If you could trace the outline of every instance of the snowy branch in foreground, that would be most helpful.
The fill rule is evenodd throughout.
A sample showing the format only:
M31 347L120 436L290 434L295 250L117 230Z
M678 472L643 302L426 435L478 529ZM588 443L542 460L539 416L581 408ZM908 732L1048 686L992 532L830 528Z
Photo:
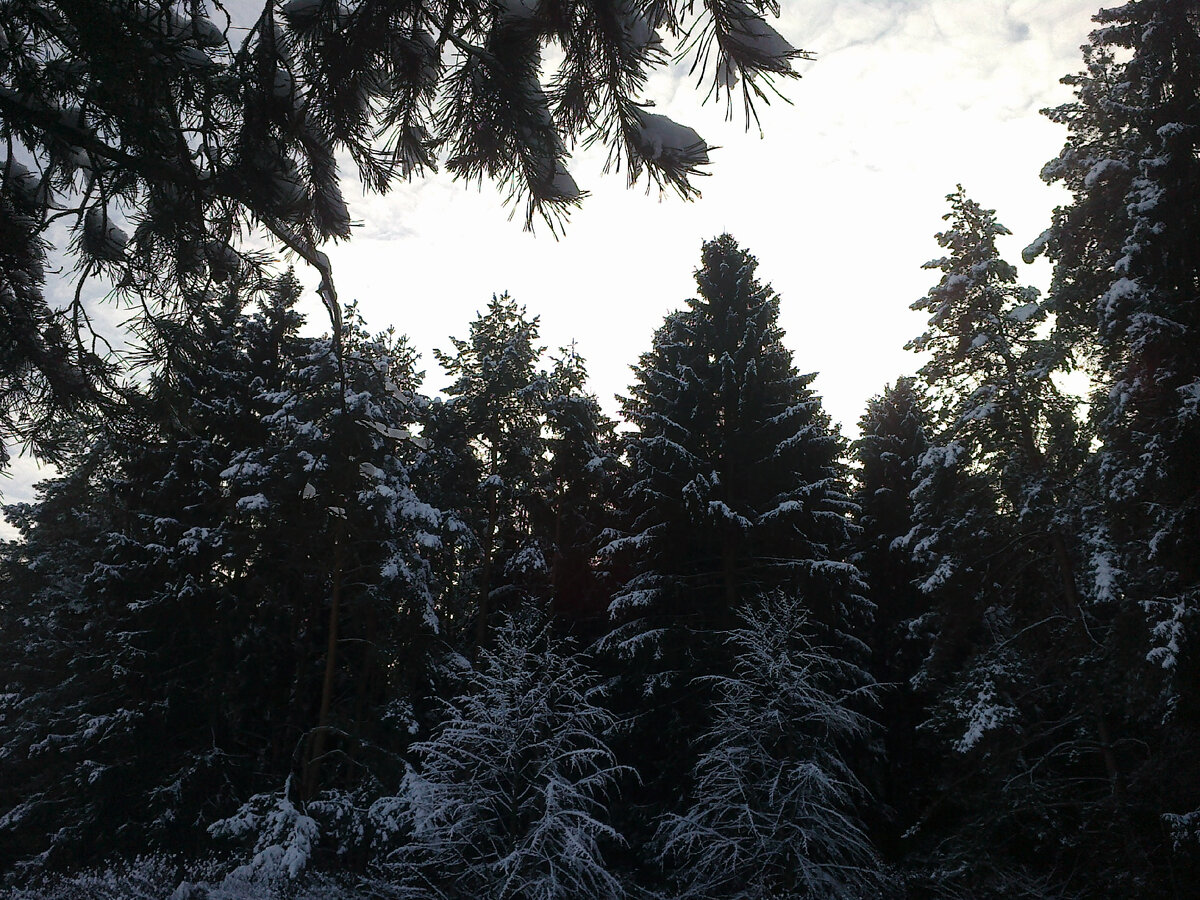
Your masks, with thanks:
M608 822L607 808L624 773L603 739L614 723L610 714L592 702L597 679L572 652L537 623L514 616L497 629L494 648L482 650L478 668L467 674L463 692L446 704L446 718L430 740L414 745L421 763L405 777L399 796L378 800L371 814L384 830L409 831L408 840L388 858L385 868L402 886L400 896L411 898L469 897L544 900L623 897L624 888L605 860L604 847L624 843Z

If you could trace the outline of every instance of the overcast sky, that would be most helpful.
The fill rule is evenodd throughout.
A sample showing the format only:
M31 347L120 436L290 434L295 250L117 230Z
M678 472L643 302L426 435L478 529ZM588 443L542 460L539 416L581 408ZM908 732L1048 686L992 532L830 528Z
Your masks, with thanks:
M700 180L703 197L691 203L625 188L624 174L603 175L603 154L577 153L570 168L580 187L591 193L557 242L546 227L525 234L495 187L467 188L439 174L371 198L347 183L355 236L330 250L340 297L356 300L373 330L395 325L422 351L430 391L448 384L429 351L450 346L448 336L467 336L469 322L493 294L507 291L541 319L543 343L553 349L573 341L588 361L592 388L609 412L663 317L693 295L701 242L727 230L760 259L759 276L782 296L781 323L800 370L820 373L814 385L835 420L850 434L868 398L919 364L902 346L922 330L922 319L907 308L937 281L921 264L940 254L934 238L957 182L1015 233L1001 249L1011 260L1047 226L1051 209L1066 196L1040 182L1038 171L1061 147L1065 133L1038 113L1071 97L1058 79L1081 68L1080 50L1097 7L1093 0L786 0L776 28L795 46L816 53L815 61L801 64L803 78L782 85L790 101L760 109L763 132L744 130L739 111L726 123L724 104L704 107L686 63L651 79L647 93L668 116L694 127L713 146L711 176ZM22 458L1 488L9 501L26 498L35 469ZM1046 285L1045 264L1021 269L1027 283ZM316 331L326 324L315 298L306 307Z
M648 93L668 115L695 128L713 145L711 176L700 181L703 197L691 203L625 188L624 175L604 175L601 152L577 154L570 170L588 197L557 242L545 227L530 235L510 218L499 191L486 183L481 191L437 175L369 199L349 187L352 218L361 223L351 241L330 251L341 298L357 298L370 326L396 325L423 352L431 390L449 383L428 351L449 346L448 335L466 336L469 322L493 294L507 291L541 319L543 341L552 349L574 340L589 363L592 388L609 410L664 316L693 294L701 242L727 231L758 257L760 277L782 295L782 324L800 370L819 372L815 385L835 420L852 429L869 397L918 363L902 346L922 329L922 320L907 308L937 281L921 264L940 253L935 241L949 193L960 183L1015 233L1004 250L1012 259L1047 226L1051 208L1065 196L1040 181L1039 170L1061 147L1065 133L1038 113L1071 97L1059 78L1080 68L1080 50L1096 8L1092 0L789 0L776 27L793 45L816 53L816 61L802 64L803 78L784 85L791 106L778 101L761 111L764 136L724 119L724 104L705 107L684 65L651 80ZM1044 267L1023 267L1028 282L1043 285L1049 276Z

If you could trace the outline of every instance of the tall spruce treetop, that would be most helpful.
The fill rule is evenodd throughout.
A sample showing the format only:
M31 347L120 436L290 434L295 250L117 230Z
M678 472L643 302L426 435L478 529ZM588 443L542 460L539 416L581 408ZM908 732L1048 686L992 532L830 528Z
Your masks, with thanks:
M895 542L910 531L913 512L911 494L919 462L930 445L931 431L926 399L913 378L903 376L870 401L859 423L861 437L854 443L853 453L860 466L857 473L855 499L860 510L858 520L863 530L860 568L866 573L876 573L884 581L898 587L912 581L904 574L909 568L909 557Z
M704 652L704 633L733 627L736 609L751 596L782 588L800 593L813 619L834 631L856 632L867 615L856 570L846 561L851 530L841 457L842 445L810 384L815 376L797 374L778 325L779 297L754 277L757 261L727 234L702 245L702 266L696 273L699 296L668 318L635 368L637 379L622 407L637 430L627 442L630 481L623 498L624 530L606 549L632 573L609 608L617 625L605 643L631 654L684 654L663 668L695 669L687 657Z
M914 525L912 490L916 486L920 464L931 442L932 432L927 400L915 378L902 377L869 402L859 422L861 436L851 448L858 465L854 498L860 510L857 521L861 528L855 562L862 572L876 609L871 634L871 674L881 686L878 720L885 724L883 754L877 761L875 791L881 813L876 838L882 854L892 860L901 854L903 832L918 818L927 799L929 760L916 729L925 717L925 696L912 682L929 650L928 624L931 598L919 589L921 567L903 541Z
M912 309L929 312L927 331L909 343L908 348L931 353L920 374L931 391L940 430L936 458L930 457L926 468L951 465L960 457L988 467L999 500L1009 509L1045 530L1064 484L1081 460L1073 403L1058 390L1049 375L1060 363L1057 345L1043 336L1040 327L1048 315L1036 289L1018 285L1016 268L1001 257L996 246L997 237L1010 234L993 213L967 197L961 186L950 196L949 228L937 235L938 242L949 254L924 265L942 273L941 279Z
M148 305L144 325L163 314L203 303L204 285L265 261L242 249L242 237L254 232L302 258L322 275L321 293L336 324L338 309L329 259L319 249L322 242L350 237L350 219L338 181L338 153L352 158L367 189L379 191L443 163L452 174L472 181L494 180L523 211L527 227L540 214L553 226L584 196L566 169L568 144L600 142L633 182L643 175L686 196L696 193L689 180L708 160L706 143L694 131L650 110L641 96L649 74L670 60L660 30L695 57L716 96L730 101L738 84L749 115L773 77L794 77L793 60L804 57L763 20L779 8L767 0L573 3L417 0L261 0L241 5L251 16L235 23L219 0L14 0L5 4L0 31L0 191L7 260L0 283L0 315L11 338L3 349L0 412L3 440L40 438L37 420L64 406L101 399L118 389L85 332L85 308L52 309L43 292L50 226L59 221L71 228L70 254L82 279L98 274ZM562 49L555 72L544 71L545 50ZM39 453L54 449L35 440Z
M930 605L918 586L920 570L904 540L913 527L915 510L912 492L916 486L921 464L932 438L927 401L914 377L902 377L869 402L859 422L861 436L851 448L858 464L854 497L859 510L857 521L861 529L854 561L862 572L876 609L871 638L874 674L880 683L906 685L923 653L911 625Z

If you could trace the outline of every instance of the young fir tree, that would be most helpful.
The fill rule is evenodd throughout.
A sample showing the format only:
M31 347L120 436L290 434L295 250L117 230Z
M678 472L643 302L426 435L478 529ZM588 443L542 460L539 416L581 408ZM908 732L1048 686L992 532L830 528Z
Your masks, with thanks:
M615 724L611 713L597 705L599 678L572 647L554 636L542 613L528 608L501 620L491 645L480 649L477 667L464 670L457 694L446 699L443 720L430 738L415 745L417 764L405 777L399 796L378 799L370 811L384 849L381 870L396 881L389 895L407 898L529 898L533 900L607 899L625 896L625 887L606 856L623 841L610 823L609 809L624 773L604 740Z
M713 715L691 776L691 790L682 809L662 817L655 840L673 888L672 897L837 900L877 896L879 865L858 812L864 793L851 764L873 724L859 710L863 701L855 695L871 680L867 673L811 640L803 598L777 594L757 597L738 611L739 626L726 636L734 656L730 674L710 677L714 695Z
M615 574L625 577L610 606L613 628L600 644L618 662L617 691L632 720L628 754L648 785L643 795L651 811L630 816L644 825L686 790L680 779L695 763L695 740L707 728L712 686L701 677L728 673L731 659L724 632L736 627L738 611L753 597L779 590L802 598L812 627L841 654L859 652L869 613L857 571L848 561L852 531L840 443L810 386L813 376L797 374L778 325L779 297L755 278L756 259L727 235L704 244L697 280L700 295L667 319L636 368L637 380L623 406L636 430L626 440L627 486L618 501L621 529L604 551Z
M1101 11L1085 53L1086 72L1065 80L1075 88L1076 100L1049 113L1070 130L1063 152L1042 171L1045 180L1062 182L1072 193L1072 202L1056 211L1053 225L1029 254L1045 247L1055 266L1052 296L1059 308L1058 330L1090 360L1095 391L1091 418L1099 445L1092 467L1092 494L1085 510L1090 542L1090 594L1115 622L1109 654L1112 679L1121 681L1126 713L1142 752L1125 752L1121 761L1127 785L1129 832L1143 860L1142 874L1121 879L1127 895L1179 896L1194 879L1200 804L1200 781L1184 774L1200 770L1195 751L1200 724L1200 654L1197 649L1200 572L1194 539L1200 528L1200 484L1193 451L1200 434L1198 403L1200 328L1196 301L1200 286L1200 162L1196 159L1200 138L1200 7L1192 0L1141 0ZM1164 822L1174 831L1171 842L1158 837Z

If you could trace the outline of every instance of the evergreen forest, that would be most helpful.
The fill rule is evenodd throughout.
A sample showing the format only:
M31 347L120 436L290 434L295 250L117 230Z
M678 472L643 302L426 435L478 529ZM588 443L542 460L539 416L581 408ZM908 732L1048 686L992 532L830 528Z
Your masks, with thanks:
M1053 264L1049 290L1026 286L996 244L1009 230L961 187L949 194L924 297L903 297L926 323L908 342L914 368L868 401L852 442L838 431L779 324L781 297L758 276L754 253L725 233L699 247L694 289L644 342L615 419L603 411L576 347L543 347L540 320L506 292L496 294L428 361L395 329L371 332L355 305L342 303L323 243L351 236L335 159L351 158L371 191L435 168L504 185L517 217L558 228L584 198L564 165L574 141L600 142L628 178L688 196L711 147L637 98L673 40L696 54L704 93L753 112L805 59L770 26L770 0L402 0L274 0L238 35L216 0L0 0L0 471L21 451L58 467L31 500L2 506L16 537L0 542L0 891L13 900L357 900L788 900L1195 900L1200 884L1200 0L1135 0L1099 12L1068 102L1046 112L1067 138L1040 176L1069 195L1023 257ZM81 290L104 279L131 311L129 349L106 346ZM301 279L262 248L264 240L318 274L329 326L321 337L303 328ZM78 286L64 305L47 288L57 278ZM549 47L561 56L549 81L540 68Z

